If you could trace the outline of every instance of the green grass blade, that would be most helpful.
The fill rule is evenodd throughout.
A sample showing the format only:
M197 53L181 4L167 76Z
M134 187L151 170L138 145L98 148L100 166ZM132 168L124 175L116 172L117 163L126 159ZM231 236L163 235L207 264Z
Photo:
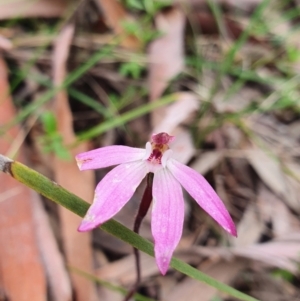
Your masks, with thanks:
M239 50L246 42L250 35L253 27L258 21L262 16L264 11L268 7L270 0L263 0L258 6L252 15L250 19L250 21L247 27L242 33L235 43L233 45L229 51L223 63L222 67L223 71L222 74L225 74L230 67L233 63L236 54Z
M68 91L69 95L75 99L88 106L101 115L107 117L110 115L107 109L101 104L89 96L73 88L69 88Z
M69 86L79 78L92 67L102 58L110 54L115 45L110 45L102 48L100 51L96 53L87 61L81 66L71 73L65 80L63 84L57 87L52 88L46 92L36 101L28 105L24 108L22 110L12 121L3 126L2 132L6 131L11 127L17 124L27 117L32 113L37 111L41 106L51 99L60 91L67 88Z
M123 114L119 116L116 116L112 119L106 121L96 126L91 129L84 132L78 134L78 140L80 141L89 139L99 135L114 127L121 126L130 121L143 115L148 113L161 106L169 104L177 99L176 94L172 94L154 102L146 104Z
M118 286L107 281L101 279L89 273L87 273L74 267L69 267L69 270L85 278L111 290L119 293L125 296L127 295L128 291L122 287ZM155 301L154 299L144 296L138 293L135 293L134 295L134 299L137 301Z
M12 160L4 156L0 155L0 170L10 175L18 181L33 189L42 195L82 217L83 217L89 208L89 204L77 196L71 193L56 183L35 171L20 163ZM239 291L212 278L178 259L173 258L170 265L175 269L190 277L205 283L215 288L241 300L248 301L260 301ZM153 244L148 241L116 221L112 219L101 226L101 229L126 242L143 252L151 256L154 256Z

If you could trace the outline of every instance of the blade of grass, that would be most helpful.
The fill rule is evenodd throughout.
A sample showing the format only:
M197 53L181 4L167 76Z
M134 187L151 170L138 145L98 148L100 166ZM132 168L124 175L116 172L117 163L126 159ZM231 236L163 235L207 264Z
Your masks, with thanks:
M220 67L220 70L218 74L214 85L211 89L210 94L210 101L217 91L223 77L231 68L233 64L235 56L238 51L246 42L251 33L253 26L258 22L262 15L264 11L268 6L270 0L263 0L258 6L254 12L251 17L248 25L246 29L242 33L230 49L223 60L223 62ZM219 18L220 13L216 13L216 7L217 6L213 5L213 11L216 18ZM217 24L222 24L221 20L217 20Z
M80 270L74 267L69 267L69 270L82 276L83 277L87 278L96 283L113 291L118 292L124 296L127 294L127 290L119 286L113 284L107 281L101 279L93 275ZM155 301L154 299L146 297L138 293L137 292L134 296L135 300L140 301Z
M112 119L106 121L96 126L91 129L79 134L78 137L78 141L86 140L92 138L101 134L112 128L123 125L128 122L145 114L150 112L159 107L170 103L176 100L176 94L172 94L162 98L152 103L149 103L118 116L116 116Z
M92 67L101 59L106 56L110 54L115 45L113 44L105 47L96 53L88 60L84 64L79 67L67 77L63 84L57 87L53 87L43 94L39 99L23 108L17 116L10 122L3 127L0 133L0 135L5 132L11 127L17 124L34 112L35 112L44 104L50 100L55 96L57 92L62 91L60 90L65 89L75 81Z
M106 108L98 102L89 96L83 93L82 93L76 89L72 88L69 88L68 91L69 95L75 99L88 106L95 110L97 112L101 115L106 117L106 118L110 116L110 115Z
M36 62L40 55L46 50L56 37L58 32L64 23L68 21L76 11L78 7L83 1L73 4L67 6L64 13L64 17L61 21L57 22L52 26L48 28L42 27L42 34L44 42L33 52L32 56L22 67L19 71L15 80L11 84L11 91L14 91L17 87L27 76L31 68ZM7 25L7 27L10 27L19 20L19 17L14 17L16 18L11 19ZM28 2L28 7L34 5L39 0L36 0ZM20 10L20 16L22 19L22 13ZM18 45L14 43L15 47ZM35 37L37 34L35 32Z
M248 38L254 25L256 24L261 17L265 9L268 7L270 0L263 0L259 5L252 15L248 26L247 27L242 33L238 39L233 45L229 51L226 57L223 62L222 67L222 71L221 75L222 75L227 72L228 68L229 70L232 64L233 64L234 58L238 50L244 45Z
M89 204L77 196L71 193L56 183L35 171L20 163L21 162L14 161L0 154L0 170L11 176L18 181L33 189L42 195L82 217L83 217L89 208ZM244 301L260 301L214 279L176 258L173 258L171 262L171 267L192 278L205 283L232 296ZM114 236L128 243L134 247L153 257L154 255L153 244L148 241L116 221L112 219L101 226L101 229Z

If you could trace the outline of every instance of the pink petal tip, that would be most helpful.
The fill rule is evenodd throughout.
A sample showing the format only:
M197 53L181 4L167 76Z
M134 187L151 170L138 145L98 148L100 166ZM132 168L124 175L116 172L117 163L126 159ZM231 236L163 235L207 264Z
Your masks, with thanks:
M224 229L233 236L237 236L237 233L235 225L231 217L224 204L217 194L211 186L204 177L194 170L187 166L182 164L174 159L168 159L167 166L173 175L188 193L192 196L199 205L203 209Z
M91 221L84 219L83 219L77 230L80 232L86 232L91 230L94 229L97 225Z
M232 236L237 237L237 231L235 225L233 224L231 229L228 231Z
M171 257L162 256L158 256L158 258L156 255L156 263L162 275L165 275L167 272L168 271L171 258Z

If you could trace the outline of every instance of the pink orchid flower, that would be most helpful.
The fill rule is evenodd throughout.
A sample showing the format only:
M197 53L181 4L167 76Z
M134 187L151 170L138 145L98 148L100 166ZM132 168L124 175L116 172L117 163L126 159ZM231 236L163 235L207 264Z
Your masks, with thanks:
M172 150L168 147L174 138L166 133L152 134L151 143L147 142L145 149L135 148L117 145L105 147L82 153L76 156L80 170L97 169L115 165L119 165L111 170L96 187L94 200L78 229L81 232L90 230L104 223L115 215L128 202L143 179L150 172L154 173L153 186L153 201L151 226L155 247L155 258L159 269L163 275L167 272L172 255L181 238L184 218L184 200L181 186L195 199L198 204L228 232L236 237L236 228L224 204L204 177L194 170L172 158Z

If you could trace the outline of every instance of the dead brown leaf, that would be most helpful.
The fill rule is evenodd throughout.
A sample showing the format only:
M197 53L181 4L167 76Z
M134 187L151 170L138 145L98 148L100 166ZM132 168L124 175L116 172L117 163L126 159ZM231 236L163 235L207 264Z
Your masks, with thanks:
M298 219L291 213L286 204L286 203L264 185L260 183L258 190L258 207L260 214L264 220L264 221L268 222L272 222L272 227L275 237L281 237L286 234L293 232L300 228L300 223Z
M163 277L157 277L157 282L160 286L160 300L165 301L169 300L167 299L170 293L176 285L177 283L175 277L170 277L167 275Z
M257 242L261 236L265 228L265 222L261 216L256 203L250 203L247 207L242 219L239 223L237 227L238 237L231 240L232 244L235 246L246 246L251 245Z
M280 196L284 196L286 193L286 186L282 170L278 161L274 158L267 154L262 150L258 148L246 151L246 156L252 166L258 174L268 187Z
M111 288L99 285L98 290L98 294L100 298L101 301L112 301L110 300L117 301L122 301L124 298L124 296L118 292L111 289ZM108 264L109 263L108 259L104 253L103 251L98 248L95 251L94 249L95 261L97 266L103 266ZM112 282L109 283L113 284Z
M172 144L172 150L174 151L173 156L174 158L184 164L188 163L195 153L195 149L193 141L190 132L186 129L182 127L178 126L176 129L171 132L171 134L175 136L175 140Z
M263 1L261 0L249 0L245 1L225 0L217 0L216 2L221 5L223 5L230 8L235 9L237 8L249 11L250 10L252 10ZM207 5L207 1L205 0L187 0L189 1L183 0L175 0L175 3L181 3L186 4L186 2L190 4L194 9L197 7Z
M188 249L191 254L197 254L210 257L227 259L231 259L233 255L260 262L272 267L276 267L290 271L293 273L297 273L300 260L300 241L299 230L295 231L265 243L257 243L252 245L227 248L217 247L209 247L193 246Z
M165 114L159 118L162 121L155 125L154 129L154 133L165 132L172 133L176 128L179 125L190 120L192 114L196 112L200 108L200 103L197 95L193 93L189 92L179 92L175 94L176 102L168 106L165 110Z
M299 181L291 177L288 177L286 178L287 182L287 193L286 202L295 212L300 213L300 188Z
M136 268L134 264L134 255L132 254L120 259L113 262L108 263L97 269L95 273L99 278L107 281L116 283L127 286L131 285L135 282L136 278ZM141 252L140 254L141 262L141 271L142 279L147 279L155 275L159 275L160 273L155 262L155 259L146 254ZM179 250L175 253L176 257L189 263L194 262L192 263L199 262L199 253L195 256L191 256L191 254L187 254Z
M158 110L153 113L160 121L159 123L154 126L153 133L166 132L170 134L175 136L175 140L172 144L172 148L174 151L174 156L178 160L183 163L187 163L191 158L194 155L195 151L190 133L180 125L190 122L192 114L198 110L200 104L199 103L198 97L196 94L188 92L179 92L175 94L177 99L175 103L163 109ZM160 116L160 114L164 114Z
M0 49L8 51L6 50L8 50L12 49L13 46L11 41L3 36L0 35Z
M227 96L226 91L229 87L233 85L233 80L227 78L222 81L226 86L225 90L221 89L218 93L216 93L213 99L213 103L215 106L217 111L221 113L228 112L239 112L245 109L252 103L256 101L262 97L262 95L259 91L254 89L250 87L245 86L239 91L233 95ZM249 49L249 47L246 48Z
M63 240L63 244L66 254L68 264L86 272L91 272L92 262L91 237L91 233L78 233L77 228L81 219L63 207L59 207L61 223L61 229ZM88 150L87 142L82 144L71 150L72 160L68 161L62 160L56 157L54 160L54 172L56 181L65 188L82 198L88 201L93 199L94 181L94 176L92 171L88 171L83 173L78 170L74 157L77 154ZM56 85L62 84L66 75L66 63L72 38L73 38L74 28L74 24L68 24L61 32L55 42L53 60L53 80ZM58 129L63 139L63 144L69 144L75 142L75 135L73 129L73 120L67 97L66 91L61 91L56 95L54 105L56 118L58 125ZM96 300L96 293L93 283L89 280L75 273L71 276L77 301Z
M120 301L124 300L124 296L120 293L112 290L111 288L101 287L99 290L99 295L101 299L98 300L105 301L112 301L110 300L116 301Z
M237 40L245 30L245 26L242 22L238 22L237 20L232 19L225 14L223 15L221 20L217 20L213 14L204 10L193 10L189 15L195 25L200 27L201 33L205 35L216 35L220 34L226 38L226 43L223 48L228 47L227 43L233 40ZM265 43L252 35L250 35L248 39L251 42L258 44ZM220 24L217 23L220 22Z
M237 247L232 249L232 252L236 255L260 261L271 266L276 267L287 270L293 273L298 273L298 264L300 260L300 239L299 232L296 232L266 243L257 244L246 247Z
M294 210L298 213L300 213L300 169L299 165L296 160L290 158L284 162L285 166L288 170L288 175L286 175L287 187L287 196L285 199L286 203Z
M0 209L1 213L0 218L0 288L0 294L3 295L3 299L8 299L11 301L46 300L47 290L46 278L38 247L33 216L33 208L32 195L30 190L4 174L0 174ZM0 125L4 125L15 117L15 109L11 98L9 94L9 84L7 78L8 73L6 65L0 56ZM7 132L4 136L0 137L0 153L4 154L8 151L10 144L16 136L19 130L16 126ZM25 160L20 153L18 160Z
M200 158L195 161L192 165L191 167L199 172L199 173L204 174L205 174L216 166L223 158L223 156L224 156L222 151L207 151L209 152L201 153Z
M0 20L11 19L15 18L36 17L42 17L49 18L58 17L63 15L67 8L68 2L63 0L41 0L37 1L27 0L18 0L14 1L4 1L4 3L0 4Z
M136 268L134 264L134 255L130 255L121 259L108 264L98 269L96 272L97 277L102 279L108 281L116 282L123 285L130 285L135 282L136 278ZM140 253L141 273L142 278L144 279L151 276L160 273L155 263L155 259L144 253Z
M177 301L186 300L186 297L189 296L188 301L198 301L201 295L201 301L209 301L219 292L214 288L203 283L200 283L191 278L187 278L175 285L167 296L163 296L163 299L168 300ZM198 268L203 272L217 280L223 283L230 284L230 283L242 269L244 269L247 263L243 260L228 261L221 260L217 262L212 262L210 261L205 264L201 264Z
M50 226L49 219L42 205L38 195L32 192L32 196L34 219L35 226L39 248L41 253L47 276L49 283L49 290L52 297L55 301L72 301L72 289L67 271L64 263L64 259L59 249L53 233Z
M162 32L163 36L152 42L149 47L149 80L148 78L150 93L150 100L152 101L159 98L167 86L169 81L180 72L181 72L184 66L184 38L185 16L183 12L178 7L173 7L168 11L157 14L155 21L157 29ZM153 117L154 121L154 124L157 124L156 118Z
M129 49L137 49L141 48L141 44L135 36L127 34L122 23L128 21L130 22L132 18L129 15L125 10L123 6L119 1L113 0L97 0L97 2L103 11L105 19L108 24L108 26L112 28L115 34L121 35L122 39L121 41L121 45Z

